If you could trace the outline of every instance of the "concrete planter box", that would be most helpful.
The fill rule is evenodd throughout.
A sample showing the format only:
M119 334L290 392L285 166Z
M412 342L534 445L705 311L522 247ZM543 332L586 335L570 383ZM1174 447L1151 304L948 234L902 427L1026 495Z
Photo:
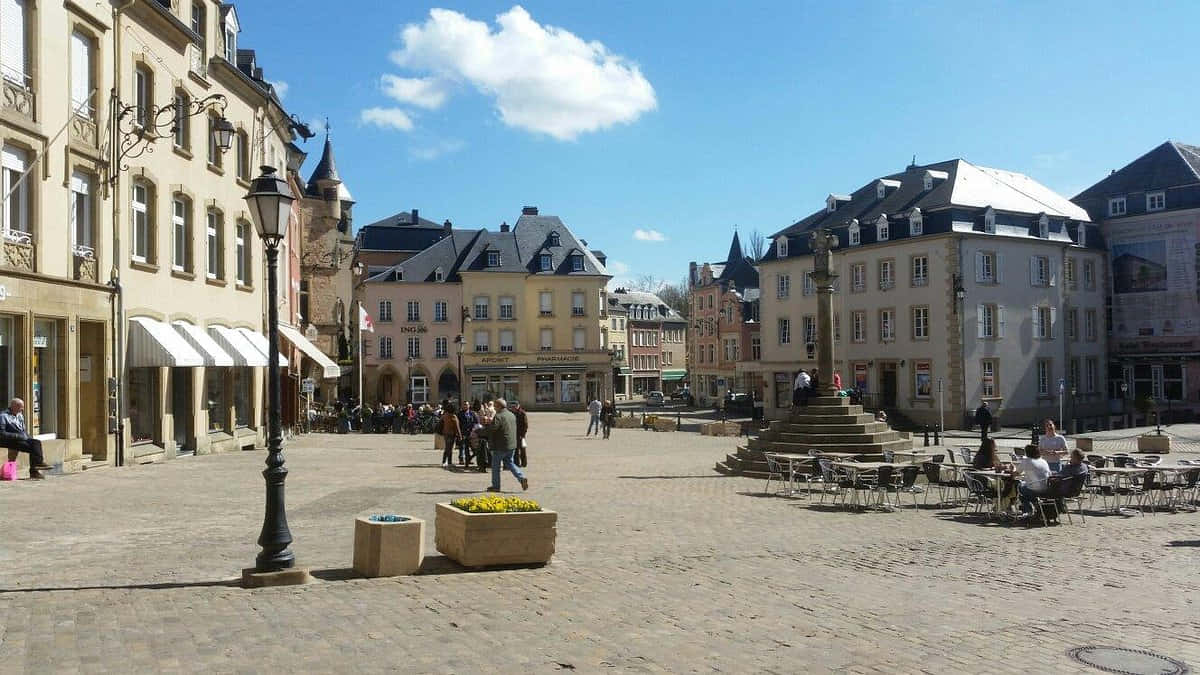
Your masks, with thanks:
M717 436L738 436L741 432L740 424L733 422L714 422L701 425L701 431L702 435Z
M374 522L365 517L357 517L355 523L353 570L367 577L381 577L414 574L420 567L424 557L424 520L413 518L404 522Z
M637 415L627 415L614 419L613 428L620 428L624 429L637 428L641 428L641 418Z
M1147 435L1138 436L1137 442L1138 452L1169 453L1171 446L1171 439L1169 436Z
M549 510L511 513L468 513L444 503L437 503L436 508L435 533L435 545L438 551L465 567L482 567L498 565L541 564L549 562L555 549L557 513Z
M674 431L677 429L676 420L663 417L656 417L652 426L655 431Z

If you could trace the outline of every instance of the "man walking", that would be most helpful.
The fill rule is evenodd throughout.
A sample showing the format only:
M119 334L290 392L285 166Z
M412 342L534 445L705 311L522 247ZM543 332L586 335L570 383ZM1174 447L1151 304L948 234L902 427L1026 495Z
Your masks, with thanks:
M27 452L30 457L30 479L38 480L45 478L41 472L53 468L44 463L41 441L37 439L30 437L26 430L23 414L24 402L19 398L13 398L10 402L8 408L0 413L0 447L5 447L9 449L9 460L15 460L17 452Z
M512 462L518 441L516 416L507 408L506 400L499 398L494 401L496 413L491 423L486 429L491 445L491 462L492 484L487 488L487 492L499 492L501 466L511 472L519 481L523 490L527 490L529 483L521 470Z
M980 425L981 435L981 441L987 439L993 419L987 401L982 401L981 406L975 411L974 422Z
M460 433L458 458L461 466L465 467L470 465L473 455L469 446L469 437L471 433L478 421L476 413L472 410L472 406L469 401L463 400L458 416Z
M599 435L601 428L600 414L603 406L599 400L593 399L588 405L588 410L590 414L590 422L585 436L592 435L593 429L595 429L595 435Z
M515 458L515 463L519 466L523 468L527 466L527 445L526 438L528 431L528 415L518 401L512 407L512 411L516 419L517 431L517 448Z

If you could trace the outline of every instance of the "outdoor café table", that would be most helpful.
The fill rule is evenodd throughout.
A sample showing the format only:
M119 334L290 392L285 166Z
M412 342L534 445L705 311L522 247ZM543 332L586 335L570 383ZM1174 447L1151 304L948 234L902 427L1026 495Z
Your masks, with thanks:
M815 465L816 457L807 454L793 453L772 453L775 457L786 461L788 465L789 479L789 489L792 494L798 492L798 485L792 484L798 468L807 465L811 467Z
M1118 491L1122 484L1127 488L1132 487L1132 478L1136 476L1143 476L1147 473L1153 471L1153 468L1145 467L1092 467L1091 471L1099 475L1111 475L1114 500L1115 505L1111 512L1118 514L1123 514L1134 510L1121 505L1120 495ZM1132 492L1131 490L1127 493L1132 501Z
M1009 471L998 471L991 469L986 470L968 470L972 475L991 478L996 485L996 499L993 506L993 514L1000 515L1004 513L1000 506L1001 499L1004 485L1006 480L1015 480L1014 474Z
M919 451L914 450L910 451L893 451L893 457L897 460L897 464L903 458L907 458L907 463L915 463L927 461L937 454L945 454L944 452L938 453L927 451Z
M837 460L847 459L861 456L866 453L835 452L830 452L818 451L818 456L828 458L836 461Z
M832 466L846 471L851 481L856 481L860 473L869 472L877 472L880 468L887 467L898 469L909 465L885 462L859 462L833 461ZM892 511L895 509L889 505L885 505L883 510Z

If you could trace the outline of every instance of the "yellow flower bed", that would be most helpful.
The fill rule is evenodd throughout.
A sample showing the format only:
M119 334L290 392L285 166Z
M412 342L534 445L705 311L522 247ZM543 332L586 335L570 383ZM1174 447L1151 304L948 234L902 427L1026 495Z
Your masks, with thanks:
M503 513L541 511L540 505L535 501L512 496L488 495L478 496L458 499L451 501L451 506L470 513Z

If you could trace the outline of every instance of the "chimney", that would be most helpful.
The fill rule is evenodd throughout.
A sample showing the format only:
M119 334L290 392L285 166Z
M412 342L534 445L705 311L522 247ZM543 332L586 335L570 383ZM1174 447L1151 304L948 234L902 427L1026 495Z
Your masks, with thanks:
M504 233L510 231L510 226L506 223L508 222L502 222L500 226L500 232Z
M450 235L452 232L452 222L448 219L443 222L443 233L446 235Z
M588 244L586 240L581 239L580 242L585 248L589 245Z
M415 225L419 224L419 213L417 208L413 208L411 211L411 224Z
M534 206L525 206L522 210L522 215L530 215L535 216L539 214L538 207Z

